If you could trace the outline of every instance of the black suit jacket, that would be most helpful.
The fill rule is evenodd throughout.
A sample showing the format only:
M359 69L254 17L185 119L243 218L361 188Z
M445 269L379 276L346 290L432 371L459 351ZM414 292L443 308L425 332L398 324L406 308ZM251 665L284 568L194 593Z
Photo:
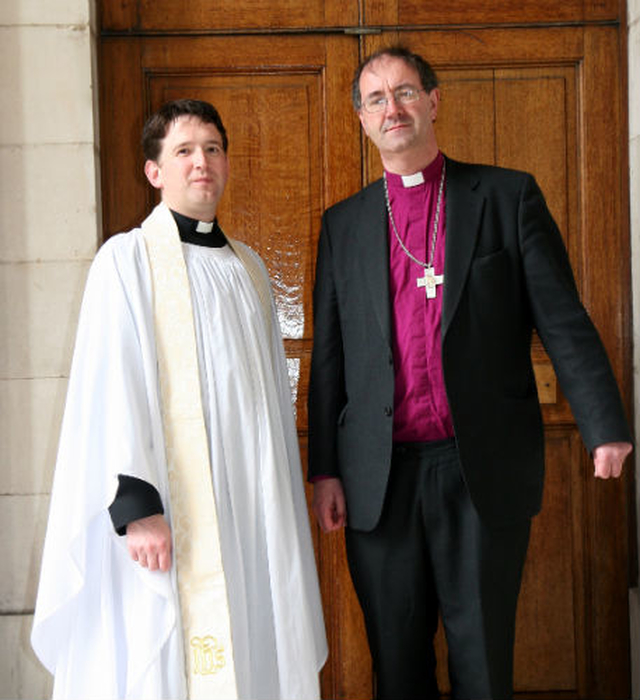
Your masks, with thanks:
M487 166L464 164L447 159L445 280L443 285L442 352L445 384L466 484L479 514L485 521L501 525L534 515L540 509L544 469L543 429L530 352L532 329L536 328L552 361L562 389L568 399L587 449L609 441L632 441L618 390L600 338L580 301L563 242L534 178L526 173ZM309 477L323 475L340 476L346 493L349 526L366 531L376 526L382 509L391 463L394 385L394 366L389 288L389 244L382 180L325 211L319 243L314 299L314 342L309 393Z

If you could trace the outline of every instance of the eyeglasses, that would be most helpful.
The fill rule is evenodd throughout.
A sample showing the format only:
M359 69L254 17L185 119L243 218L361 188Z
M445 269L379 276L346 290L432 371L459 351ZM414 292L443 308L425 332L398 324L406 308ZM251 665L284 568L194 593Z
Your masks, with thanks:
M400 104L408 104L417 101L420 97L420 93L424 91L424 87L420 89L412 87L399 87L393 93L393 98L395 103ZM378 113L384 111L387 107L390 99L385 95L377 93L366 98L362 104L363 108L369 113Z

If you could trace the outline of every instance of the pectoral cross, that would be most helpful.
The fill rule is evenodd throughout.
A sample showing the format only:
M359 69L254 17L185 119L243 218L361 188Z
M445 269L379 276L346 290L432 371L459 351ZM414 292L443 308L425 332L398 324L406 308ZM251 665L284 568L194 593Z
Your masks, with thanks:
M436 297L436 286L443 284L444 279L444 275L435 275L434 269L430 267L431 268L425 268L424 272L424 276L417 279L417 288L424 287L427 299L432 299Z

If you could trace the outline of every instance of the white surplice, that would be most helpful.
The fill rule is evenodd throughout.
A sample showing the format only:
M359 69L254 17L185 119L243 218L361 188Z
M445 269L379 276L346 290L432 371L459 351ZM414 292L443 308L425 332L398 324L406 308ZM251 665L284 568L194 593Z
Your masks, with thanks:
M124 538L115 535L107 510L116 493L119 473L134 476L153 484L159 490L169 522L171 510L165 462L149 266L142 233L139 229L107 240L91 266L81 312L60 441L31 644L45 666L55 675L54 698L187 698L175 572L149 572L130 559ZM232 626L235 667L239 697L248 700L284 698L302 700L318 697L318 672L326 658L326 641L283 348L273 302L271 323L265 322L264 311L248 272L229 246L214 249L182 244L192 295L202 395ZM168 226L176 226L163 204L158 211Z

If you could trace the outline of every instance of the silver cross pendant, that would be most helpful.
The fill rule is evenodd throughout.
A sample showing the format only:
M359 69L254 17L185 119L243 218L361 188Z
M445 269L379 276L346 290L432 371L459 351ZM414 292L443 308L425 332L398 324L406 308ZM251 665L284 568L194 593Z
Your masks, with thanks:
M443 284L444 279L444 275L436 275L433 268L425 268L424 272L424 276L417 279L417 288L424 287L427 300L428 299L432 299L436 297L437 286Z

